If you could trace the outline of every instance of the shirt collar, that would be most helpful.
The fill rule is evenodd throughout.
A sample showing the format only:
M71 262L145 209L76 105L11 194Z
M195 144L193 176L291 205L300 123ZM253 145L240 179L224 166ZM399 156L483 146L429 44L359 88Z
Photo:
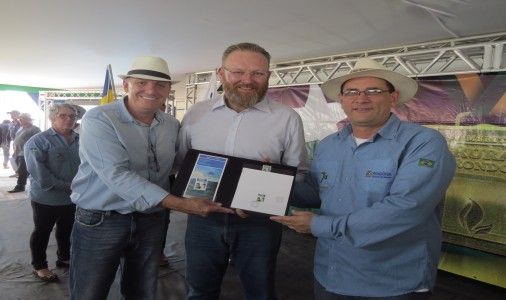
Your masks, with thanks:
M393 139L397 133L397 131L399 127L401 122L400 120L395 114L391 113L391 114L385 125L377 132L375 136L379 135L387 139ZM347 124L343 129L338 132L337 133L336 138L343 139L347 138L348 136L352 135L352 129L351 124Z
M132 123L135 121L134 119L128 111L125 101L127 100L128 96L124 96L124 97L117 101L116 104L118 108L119 114L119 118L121 122L128 123Z
M394 114L392 112L386 124L378 131L377 135L380 135L385 138L388 139L393 140L396 135L401 122L400 119Z
M58 133L53 129L55 128L51 127L48 129L48 133L51 135L58 135ZM74 140L80 136L76 132L72 130L71 134L72 140Z

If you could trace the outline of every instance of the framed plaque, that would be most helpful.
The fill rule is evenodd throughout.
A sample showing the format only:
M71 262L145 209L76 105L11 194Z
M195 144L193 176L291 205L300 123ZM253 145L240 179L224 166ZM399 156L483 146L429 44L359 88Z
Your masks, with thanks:
M270 163L213 153L194 149L190 149L187 153L171 190L172 194L182 197L199 197L208 198L221 203L225 207L242 209L247 211L272 215L285 215L297 168L280 164Z

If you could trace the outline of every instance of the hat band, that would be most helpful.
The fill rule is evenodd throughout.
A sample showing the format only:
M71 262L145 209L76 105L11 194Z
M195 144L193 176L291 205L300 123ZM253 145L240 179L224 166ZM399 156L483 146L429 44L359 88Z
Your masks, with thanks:
M136 70L132 70L127 73L127 76L138 75L145 75L163 78L169 80L171 80L171 77L168 75L164 73L150 70L145 70L140 69Z

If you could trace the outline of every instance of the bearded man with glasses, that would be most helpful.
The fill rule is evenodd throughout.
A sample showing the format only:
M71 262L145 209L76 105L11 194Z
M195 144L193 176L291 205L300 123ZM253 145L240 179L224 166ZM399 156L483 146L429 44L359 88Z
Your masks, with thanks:
M179 139L180 145L176 162L181 162L188 149L192 148L222 154L251 159L268 161L298 167L298 180L302 180L308 165L308 161L301 118L293 109L270 99L266 95L270 74L269 70L270 54L260 46L250 43L240 43L228 47L224 52L222 58L222 67L217 71L224 90L224 94L192 105L183 118ZM206 217L189 215L186 237L186 278L190 288L188 299L219 299L223 277L231 258L242 283L245 299L276 299L275 286L276 261L281 241L282 225L270 221L267 215L254 214L248 215L237 209L237 215L214 214Z

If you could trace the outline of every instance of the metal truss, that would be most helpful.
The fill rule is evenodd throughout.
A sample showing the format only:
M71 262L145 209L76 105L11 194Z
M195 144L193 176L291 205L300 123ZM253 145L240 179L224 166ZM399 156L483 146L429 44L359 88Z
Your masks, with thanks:
M313 84L320 84L328 80L349 73L358 58L367 57L375 59L389 69L411 77L419 77L449 75L471 73L480 73L506 71L506 46L506 32L501 33L424 43L398 47L359 52L348 53L302 60L283 62L271 65L271 76L269 80L269 87L282 87ZM187 74L186 83L186 107L196 102L196 91L198 86L209 83L212 71Z
M48 122L49 112L44 108L50 106L54 103L66 103L78 105L99 105L102 98L102 88L101 90L67 91L62 90L58 91L40 91L38 105L41 110L45 112L44 124L42 126L46 129L49 127ZM167 101L167 106L174 107L174 90L172 90ZM118 99L123 97L126 93L123 91L116 91L116 96ZM175 115L175 111L172 109L168 112Z

